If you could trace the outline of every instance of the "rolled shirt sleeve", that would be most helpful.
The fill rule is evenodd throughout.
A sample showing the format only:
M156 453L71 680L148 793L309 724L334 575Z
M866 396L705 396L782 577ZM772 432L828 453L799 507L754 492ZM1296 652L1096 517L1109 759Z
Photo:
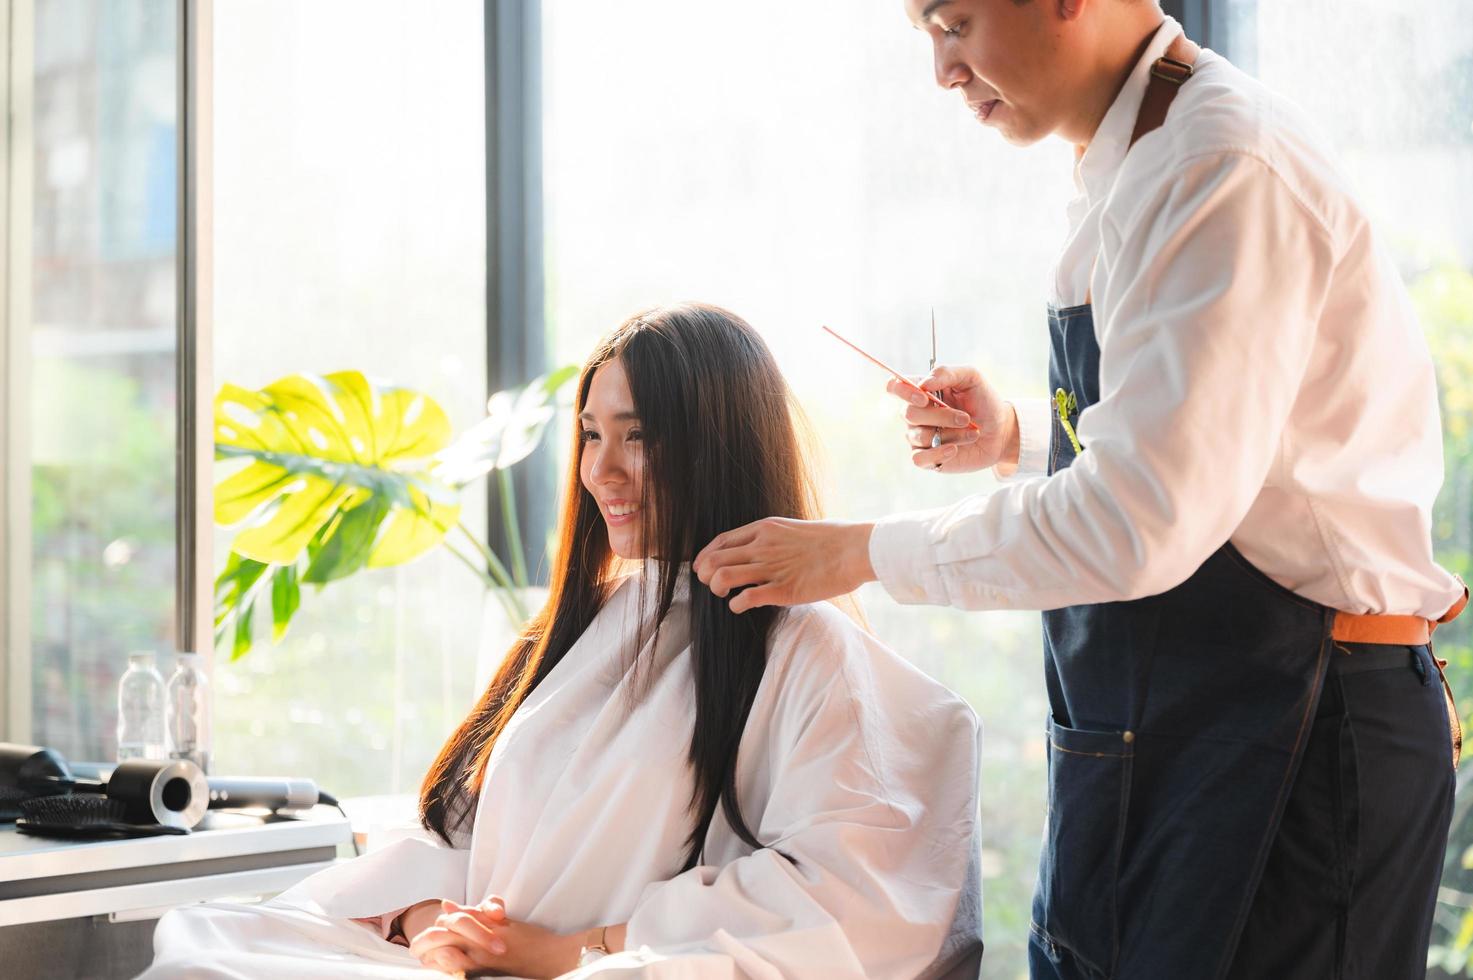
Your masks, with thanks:
M1019 427L1019 458L1017 467L1011 474L1003 475L994 467L994 475L1000 482L1011 483L1047 475L1052 423L1052 404L1048 399L1034 398L1022 398L1012 400Z

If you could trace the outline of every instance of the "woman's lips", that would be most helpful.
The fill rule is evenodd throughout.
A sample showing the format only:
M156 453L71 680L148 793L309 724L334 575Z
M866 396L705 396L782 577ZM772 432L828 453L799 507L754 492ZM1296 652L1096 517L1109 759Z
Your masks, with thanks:
M608 525L614 527L622 526L635 521L638 517L640 509L638 505L625 501L607 501L602 506L603 514ZM619 514L613 513L615 509L628 512Z
M984 102L975 104L969 103L979 121L985 123L999 104L1000 100L995 99Z

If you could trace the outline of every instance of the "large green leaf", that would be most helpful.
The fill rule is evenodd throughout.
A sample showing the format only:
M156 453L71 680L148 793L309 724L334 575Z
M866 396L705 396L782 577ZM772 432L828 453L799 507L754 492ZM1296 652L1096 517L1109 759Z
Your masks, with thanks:
M233 551L228 557L226 566L215 582L216 613L215 624L218 629L231 611L245 604L252 595L257 583L269 566L263 563L244 558Z
M367 565L381 526L390 509L388 501L375 496L361 505L340 513L324 527L309 545L307 551L308 563L301 580L309 584L324 585L335 580L347 577Z
M450 448L450 425L440 406L423 394L371 382L358 372L289 376L255 392L227 383L216 396L216 458L246 461L215 486L216 523L238 528L226 566L216 582L216 642L229 646L233 660L251 648L256 605L269 591L273 641L280 641L300 605L302 582L322 587L364 568L403 564L434 548L458 521L460 488L492 470L509 467L533 452L555 410L558 394L577 371L567 367L519 388L491 396L489 417ZM490 583L494 556L484 551Z
M412 391L371 382L356 370L322 376L302 374L288 376L256 392L227 383L217 394L215 416L216 451L219 458L246 458L249 463L216 485L216 523L242 526L231 546L240 556L271 565L292 565L331 521L372 503L377 517L366 557L352 567L396 565L413 559L436 545L459 517L458 492L429 472L435 455L445 448L452 434L446 414L431 397ZM362 519L342 526L359 529ZM363 542L353 541L355 555Z
M249 651L253 641L253 625L254 605L246 605L235 618L232 632L233 636L231 654L231 660L237 659Z
M273 628L273 643L280 642L286 631L290 621L300 604L300 590L295 565L286 565L278 568L273 575L272 594Z

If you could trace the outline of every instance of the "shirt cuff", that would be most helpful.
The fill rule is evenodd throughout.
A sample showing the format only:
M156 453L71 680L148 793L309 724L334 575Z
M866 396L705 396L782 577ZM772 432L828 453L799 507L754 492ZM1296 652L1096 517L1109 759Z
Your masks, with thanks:
M1051 402L1041 398L1030 398L1013 400L1019 428L1019 461L1017 469L1011 474L1004 476L994 467L993 472L998 481L1004 483L1015 482L1047 475L1050 444L1052 429Z
M871 564L880 582L895 601L905 604L947 604L946 593L933 554L929 530L934 514L925 512L889 516L876 522L870 537L869 554Z

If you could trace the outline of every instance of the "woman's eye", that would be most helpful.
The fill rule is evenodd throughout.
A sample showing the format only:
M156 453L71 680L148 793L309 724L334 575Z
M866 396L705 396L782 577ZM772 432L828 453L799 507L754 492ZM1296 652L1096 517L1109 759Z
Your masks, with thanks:
M642 431L637 429L631 429L626 435L626 441L642 441Z
M962 31L965 26L965 22L960 21L951 26L942 25L942 31L944 35L952 37L959 37Z
M585 443L592 441L595 441L599 438L598 433L590 429L585 429L580 432L580 440Z

